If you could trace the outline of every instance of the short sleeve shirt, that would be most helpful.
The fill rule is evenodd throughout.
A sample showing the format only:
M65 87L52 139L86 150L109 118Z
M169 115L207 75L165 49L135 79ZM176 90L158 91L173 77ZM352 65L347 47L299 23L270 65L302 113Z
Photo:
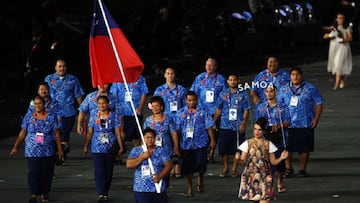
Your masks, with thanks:
M59 107L58 116L64 117L68 117L73 116L76 114L75 103L76 103L76 99L84 95L84 92L80 84L80 83L76 77L70 74L66 74L65 76L60 78L56 73L46 76L45 81L49 84L50 88L50 94L51 98L55 100L57 103Z
M145 169L150 170L149 168L149 164L148 159L146 159L137 167L136 167L134 176L133 189L136 192L156 192L156 188L151 173L150 174L143 172ZM166 162L170 161L170 156L166 153L162 147L160 147L156 146L152 155L151 158L155 173L158 174L162 171ZM144 153L142 146L133 147L129 154L128 158L135 158L139 157L140 154ZM166 189L166 181L162 181L161 190L163 193Z

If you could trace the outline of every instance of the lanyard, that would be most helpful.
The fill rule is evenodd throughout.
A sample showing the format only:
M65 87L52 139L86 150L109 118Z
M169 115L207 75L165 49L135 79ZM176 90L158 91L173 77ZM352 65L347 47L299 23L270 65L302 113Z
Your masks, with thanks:
M193 123L193 125L195 125L196 117L196 113L197 113L195 108L195 111L192 111L189 109L187 113L187 123L190 124L190 117L192 116L190 116L192 112L194 114Z
M33 124L36 132L42 132L42 131L44 128L45 122L45 118L44 120L38 119L35 118L35 113L33 113L33 119L31 123Z
M268 124L269 126L272 125L276 125L277 123L276 124L276 119L277 115L275 111L275 119L274 117L275 123L272 123L271 120L271 116L269 108L269 106L267 107L266 108L268 120ZM277 108L277 109L280 115L280 113L279 108ZM278 105L275 105L275 109L277 106Z
M229 92L228 94L227 92L227 97L229 109L231 106L231 92ZM236 107L238 107L239 99L239 94L237 90L236 92L235 103Z
M302 91L303 88L305 84L303 83L297 88L295 87L290 84L290 89L294 95L298 96L301 95Z
M210 89L208 87L208 80L209 76L207 73L204 79L205 83L205 84L206 89ZM216 83L218 80L218 74L216 73L213 85L212 84L211 88L214 88Z
M158 121L159 123L159 128L158 135L161 137L164 130L163 123L164 125L164 116L162 113L160 121ZM156 123L155 118L156 117L152 116L152 121L151 125L152 129L156 129Z
M171 97L172 93L171 89L168 87L164 90L166 90L166 94L168 99L168 101L172 101ZM178 89L176 84L174 90L176 91L174 101L177 101L178 97Z

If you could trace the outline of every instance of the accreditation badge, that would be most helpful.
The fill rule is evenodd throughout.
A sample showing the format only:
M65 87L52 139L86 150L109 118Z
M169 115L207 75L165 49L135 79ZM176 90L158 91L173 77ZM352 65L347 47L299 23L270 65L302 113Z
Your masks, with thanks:
M170 110L171 112L176 111L178 110L177 103L177 101L172 101L174 102L170 102Z
M109 137L107 133L104 133L100 134L100 139L102 144L108 144L109 142Z
M236 121L237 119L237 109L235 108L229 108L229 120L232 121Z
M125 91L125 102L130 102L132 99L132 92L127 91L126 93Z
M193 138L194 131L194 127L187 127L186 130L186 138Z
M158 146L162 147L162 137L160 136L156 136L155 139L155 145Z
M44 133L40 133L38 132L37 131L35 140L36 144L43 144L44 142Z
M141 166L142 178L150 176L151 172L150 174L150 169L149 165L143 165Z
M292 96L290 100L290 105L293 106L297 106L298 102L298 96Z
M214 91L212 90L207 90L206 93L206 102L209 103L213 103L214 101Z

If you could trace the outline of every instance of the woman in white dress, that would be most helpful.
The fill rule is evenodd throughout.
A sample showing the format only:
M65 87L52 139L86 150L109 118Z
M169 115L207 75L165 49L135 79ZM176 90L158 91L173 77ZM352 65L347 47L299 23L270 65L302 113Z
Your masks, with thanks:
M352 42L352 30L350 26L345 22L345 17L343 13L338 13L336 16L335 21L333 26L329 27L329 32L324 34L323 39L330 39L327 70L337 77L335 79L334 90L345 87L345 76L350 75L352 70L352 55L350 45L351 40Z

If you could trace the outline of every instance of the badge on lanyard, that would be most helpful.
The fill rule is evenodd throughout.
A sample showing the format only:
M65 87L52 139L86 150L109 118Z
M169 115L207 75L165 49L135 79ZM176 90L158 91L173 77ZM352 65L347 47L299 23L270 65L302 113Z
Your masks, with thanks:
M213 103L214 101L214 91L212 90L207 90L206 93L206 102L209 103Z
M104 133L100 134L100 139L102 144L108 144L109 142L109 137L107 133Z
M35 140L36 144L43 144L44 142L44 133L41 133L37 132L36 135L36 139Z
M236 121L237 119L237 109L235 108L229 108L229 120L232 121Z
M298 96L292 96L290 101L290 105L293 106L297 106L298 102Z
M155 141L155 145L158 146L162 147L162 137L160 136L156 136Z
M193 138L194 131L194 127L187 127L186 132L186 138Z
M177 101L172 101L174 102L170 102L170 111L177 111L178 109L177 105Z
M150 169L149 165L142 165L141 168L142 176L143 178L146 177L150 176Z
M130 102L132 98L132 92L127 92L129 91L125 92L125 102Z

